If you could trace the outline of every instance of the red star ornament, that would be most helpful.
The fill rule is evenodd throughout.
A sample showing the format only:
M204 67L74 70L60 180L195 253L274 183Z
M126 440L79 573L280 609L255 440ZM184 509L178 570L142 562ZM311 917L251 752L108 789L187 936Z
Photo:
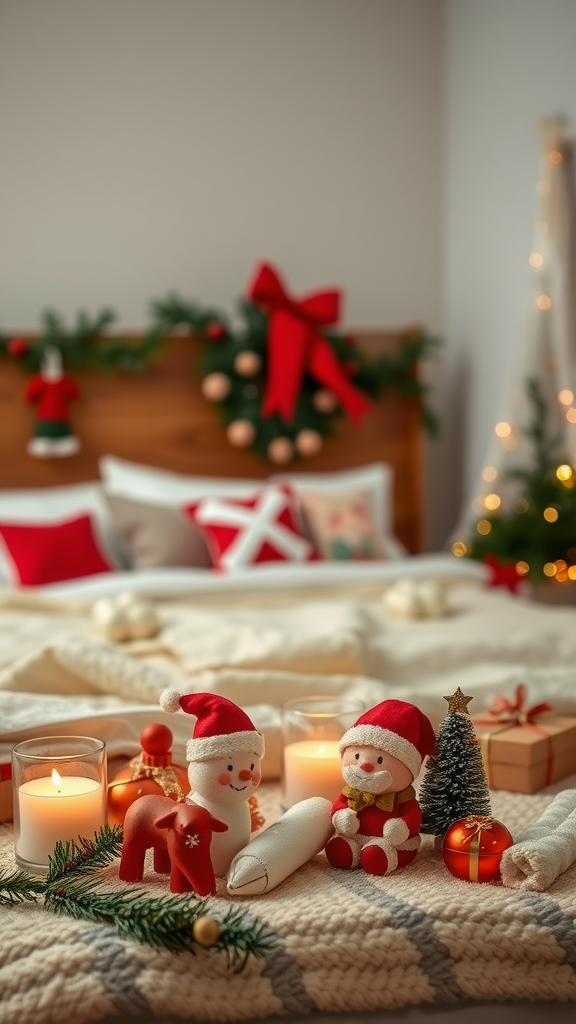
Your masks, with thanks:
M488 585L492 587L505 587L515 594L523 578L518 574L516 567L516 563L503 563L495 556L488 556L483 559L489 570Z

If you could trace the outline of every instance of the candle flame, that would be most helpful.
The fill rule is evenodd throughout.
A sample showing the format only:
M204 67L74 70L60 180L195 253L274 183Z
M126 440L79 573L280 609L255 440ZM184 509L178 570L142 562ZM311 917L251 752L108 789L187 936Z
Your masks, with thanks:
M318 754L322 755L325 753L326 749L325 745L323 744L321 744L318 748Z
M60 792L61 790L61 783L62 781L60 776L56 769L52 769L51 778L54 785L56 789Z

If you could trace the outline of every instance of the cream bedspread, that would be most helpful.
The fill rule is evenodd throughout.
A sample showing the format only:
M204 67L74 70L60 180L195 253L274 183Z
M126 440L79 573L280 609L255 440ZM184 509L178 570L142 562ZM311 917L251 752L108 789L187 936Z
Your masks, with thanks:
M576 713L576 610L537 604L488 589L476 580L455 580L448 584L448 613L445 617L408 621L391 618L382 610L382 586L371 585L352 595L335 592L331 597L279 592L262 596L168 601L159 605L163 628L154 640L114 644L104 643L89 615L89 603L40 600L20 595L5 598L0 610L0 759L22 736L57 731L58 723L97 721L100 733L110 744L110 756L134 754L143 717L165 720L156 702L163 688L171 684L184 692L215 691L246 707L267 736L268 750L264 764L266 777L276 777L279 765L278 708L287 699L315 693L355 696L370 706L388 696L413 701L436 723L446 714L442 697L460 687L475 698L471 711L480 712L495 693L511 693L518 682L526 683L533 701L549 700L559 713ZM190 734L190 722L186 716L168 716L178 751Z

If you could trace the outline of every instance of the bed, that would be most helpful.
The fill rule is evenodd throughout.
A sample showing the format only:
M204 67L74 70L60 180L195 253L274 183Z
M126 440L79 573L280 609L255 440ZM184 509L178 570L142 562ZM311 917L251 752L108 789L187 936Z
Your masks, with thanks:
M493 697L525 683L534 701L548 700L559 714L576 714L574 611L534 603L488 587L482 566L446 553L422 554L421 448L418 409L410 402L388 393L358 431L343 421L322 452L292 472L274 471L226 443L213 408L203 399L191 367L196 351L189 339L171 338L162 359L135 378L85 378L75 424L83 446L71 459L36 460L23 455L31 426L20 400L22 381L16 368L2 371L1 514L19 509L26 522L38 521L37 495L26 513L20 491L43 488L42 514L63 518L58 488L76 488L74 500L94 515L103 545L108 544L98 488L120 501L147 504L152 493L163 512L172 511L171 499L196 504L198 480L216 480L242 500L264 478L278 486L335 490L372 489L385 558L257 565L219 573L205 567L143 563L127 568L130 532L107 548L114 570L42 585L17 587L6 577L0 595L0 763L7 766L12 745L20 739L51 733L99 735L107 744L111 772L138 752L140 729L150 721L166 722L174 733L174 759L183 763L191 726L186 716L164 714L157 701L167 684L185 692L210 690L244 706L267 740L260 802L267 824L277 818L281 749L279 707L288 698L319 693L356 697L369 707L390 696L416 703L437 727L445 713L444 697L460 686L481 712ZM235 976L218 955L174 956L118 939L108 926L51 917L35 906L0 908L2 1020L41 1024L69 1017L79 1024L129 1017L142 1021L187 1018L222 1020L310 1016L314 1020L443 1020L473 1022L488 1013L506 1020L567 1019L576 996L575 869L568 869L545 894L520 895L501 886L473 886L448 876L429 836L413 866L386 878L368 880L361 872L334 872L320 854L266 896L238 900L274 934L271 951ZM154 636L107 640L94 614L94 603L130 591L152 601L161 626ZM493 812L517 835L565 788L576 786L576 777L567 777L530 796L494 791ZM415 617L396 614L384 596L405 581L434 581L446 603L441 613ZM11 823L0 824L0 867L12 864ZM367 334L361 342L375 352L396 345L396 335ZM219 911L231 901L220 886L213 905ZM5 779L1 818L10 817ZM149 888L165 884L146 876Z

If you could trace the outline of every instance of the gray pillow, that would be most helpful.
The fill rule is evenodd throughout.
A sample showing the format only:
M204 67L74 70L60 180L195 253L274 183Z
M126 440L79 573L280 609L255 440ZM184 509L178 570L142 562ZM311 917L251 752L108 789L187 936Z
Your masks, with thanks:
M212 568L212 562L203 535L187 513L176 508L157 506L111 495L105 496L116 527L128 552L131 568L170 566Z

